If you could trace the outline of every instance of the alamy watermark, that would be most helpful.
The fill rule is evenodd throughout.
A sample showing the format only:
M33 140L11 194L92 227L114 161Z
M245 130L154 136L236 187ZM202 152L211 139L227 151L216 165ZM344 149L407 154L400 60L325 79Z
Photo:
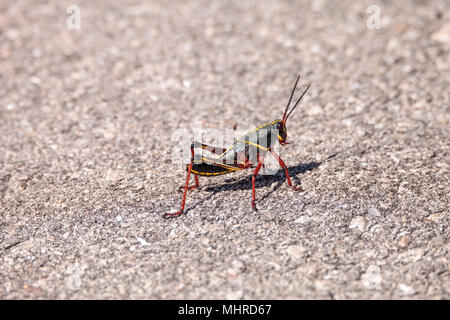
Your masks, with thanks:
M381 10L379 6L373 5L371 5L367 8L366 13L370 15L368 16L366 24L368 29L370 30L377 29L381 29Z
M71 30L76 29L81 29L81 11L79 6L73 4L68 6L66 11L69 16L66 21L66 24L67 28Z

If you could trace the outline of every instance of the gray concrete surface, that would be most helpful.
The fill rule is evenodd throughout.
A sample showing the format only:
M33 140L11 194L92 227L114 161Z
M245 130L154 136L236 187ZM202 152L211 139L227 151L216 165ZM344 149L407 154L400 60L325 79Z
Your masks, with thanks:
M90 299L180 298L271 299L448 299L450 290L449 253L449 231L450 5L448 1L297 1L172 1L80 1L81 30L66 28L68 1L0 1L0 299ZM297 193L288 188L282 172L256 180L259 212L251 211L250 171L214 178L200 178L201 189L188 194L187 213L178 219L164 220L160 216L179 207L181 196L176 190L186 179L182 166L171 162L171 153L178 142L171 138L177 129L193 130L192 121L201 121L207 128L245 129L279 117L297 74L302 73L301 85L312 82L311 89L288 123L290 145L281 150L296 182L306 191ZM381 30L367 28L368 6L377 5L381 11Z

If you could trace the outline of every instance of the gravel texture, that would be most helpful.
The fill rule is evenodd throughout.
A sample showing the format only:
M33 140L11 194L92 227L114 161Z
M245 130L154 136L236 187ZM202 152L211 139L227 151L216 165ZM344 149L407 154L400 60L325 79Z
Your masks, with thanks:
M450 47L450 3L446 1L155 1L78 1L81 12L81 30L66 28L68 1L4 1L0 4L0 298L5 299L126 299L213 298L236 299L450 299L449 243ZM245 130L280 117L296 76L301 73L301 88L312 82L311 88L287 124L291 143L280 152L293 176L294 184L301 184L305 192L289 190L282 170L275 167L276 175L257 177L257 213L251 210L251 171L211 178L200 178L201 189L188 193L186 215L165 221L161 215L179 208L181 195L176 189L186 181L182 164L171 161L177 144L193 137L194 120L205 128ZM381 10L381 29L367 28L368 6L377 5ZM175 134L185 129L183 138Z

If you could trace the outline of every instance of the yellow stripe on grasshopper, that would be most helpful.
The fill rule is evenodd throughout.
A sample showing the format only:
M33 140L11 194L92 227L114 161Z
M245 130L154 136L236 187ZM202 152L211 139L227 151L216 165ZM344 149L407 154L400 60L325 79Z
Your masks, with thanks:
M267 151L270 149L265 147L264 147L257 144L253 143L249 141L242 140L238 140L238 141L246 143L254 146L263 150Z
M250 132L245 135L248 135L266 126L271 125L275 123L281 121L279 120L275 120L270 123L268 123L258 127Z
M201 172L193 170L190 171L193 173L199 175L208 175L206 176L218 175L225 174L231 172L230 170L225 171L221 172L213 172L215 173L207 172Z
M201 160L205 162L209 162L226 169L229 171L241 170L240 169L242 168L239 168L231 166L218 162L214 161L216 160L209 159L202 157Z

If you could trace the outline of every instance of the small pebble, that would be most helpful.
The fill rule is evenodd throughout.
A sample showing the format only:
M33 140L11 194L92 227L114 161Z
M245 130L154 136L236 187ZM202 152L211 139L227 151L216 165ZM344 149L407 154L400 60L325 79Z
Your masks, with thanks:
M398 288L402 294L402 295L409 296L414 294L415 292L415 290L411 287L403 283L398 285Z
M402 237L401 237L398 243L398 246L402 248L403 248L407 247L410 241L411 241L411 237L409 236L404 236Z
M382 215L381 214L380 212L377 208L373 207L369 207L371 208L368 208L368 214L374 216L378 217Z
M139 238L136 239L139 241L139 242L141 246L147 246L151 244L149 243L148 243L145 239Z
M349 226L349 228L353 229L357 229L361 231L362 233L365 229L366 223L365 219L361 216L360 216L353 218Z
M228 273L232 275L236 275L240 273L245 271L246 268L244 263L241 261L237 260L233 260L231 263L231 267L228 269Z
M294 246L289 246L286 251L290 256L295 257L301 257L303 254L305 250L302 246L296 245L292 245Z
M432 34L431 37L432 40L442 43L450 43L450 23L448 23L443 26L437 31Z
M377 290L381 289L381 286L383 279L380 273L380 269L378 266L372 265L371 265L361 277L361 281L364 286L371 290Z

